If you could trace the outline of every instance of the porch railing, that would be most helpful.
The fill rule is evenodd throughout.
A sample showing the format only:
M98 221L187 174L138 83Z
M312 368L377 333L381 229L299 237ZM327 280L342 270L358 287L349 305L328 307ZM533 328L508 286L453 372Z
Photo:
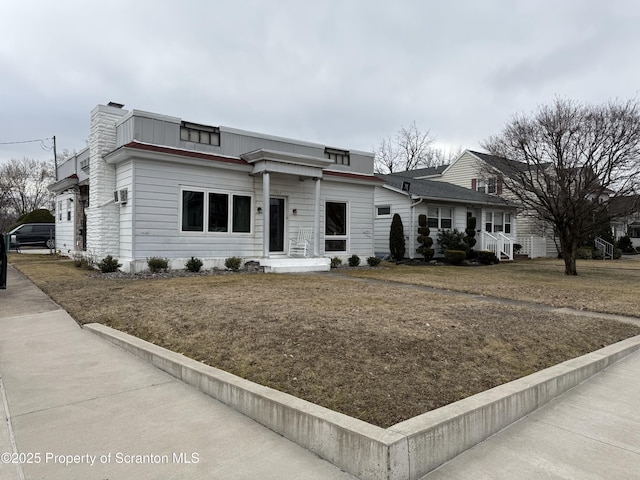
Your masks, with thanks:
M510 238L499 232L492 234L483 230L480 234L480 246L482 250L492 251L499 260L513 260L513 240Z
M600 237L595 238L595 247L603 253L603 259L606 260L607 258L612 259L614 258L614 245Z

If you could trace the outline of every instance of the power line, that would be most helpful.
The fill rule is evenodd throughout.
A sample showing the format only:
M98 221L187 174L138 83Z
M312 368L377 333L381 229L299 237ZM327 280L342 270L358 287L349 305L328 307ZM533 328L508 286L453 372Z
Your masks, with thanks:
M41 144L41 148L46 151L50 151L53 147L45 145L45 141L55 140L52 138L45 138L43 139L39 139L20 141L4 142L0 142L0 145L13 145L20 144L35 143L39 142Z

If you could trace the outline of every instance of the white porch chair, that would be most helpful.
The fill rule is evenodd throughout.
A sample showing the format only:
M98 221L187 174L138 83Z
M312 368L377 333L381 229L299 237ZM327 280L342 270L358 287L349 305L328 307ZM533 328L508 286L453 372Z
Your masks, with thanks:
M306 257L311 250L312 234L312 228L308 227L300 227L296 238L289 241L289 256L302 256Z

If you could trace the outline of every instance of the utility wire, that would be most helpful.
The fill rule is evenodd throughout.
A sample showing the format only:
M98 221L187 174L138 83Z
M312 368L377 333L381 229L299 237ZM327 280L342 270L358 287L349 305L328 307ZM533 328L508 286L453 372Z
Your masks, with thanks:
M46 151L49 151L53 148L45 145L45 141L50 140L54 140L51 138L46 138L44 139L38 139L22 141L4 142L0 142L0 145L13 145L18 144L35 143L40 142L41 144L41 148Z

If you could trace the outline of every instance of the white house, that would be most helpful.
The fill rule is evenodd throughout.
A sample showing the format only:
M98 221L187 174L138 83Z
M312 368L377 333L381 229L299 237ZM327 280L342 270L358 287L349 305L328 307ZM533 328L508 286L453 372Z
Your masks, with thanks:
M406 255L410 258L421 258L416 252L418 231L418 215L426 214L436 256L440 256L436 237L439 231L456 229L463 232L467 226L467 218L476 217L477 241L475 250L491 250L500 258L513 260L513 245L517 236L516 207L500 197L483 193L445 182L439 182L418 178L423 172L416 170L401 173L381 176L385 181L384 185L376 187L375 200L375 227L376 237L375 246L376 254L380 256L389 254L389 238L391 221L394 214L399 214L403 222L406 250Z
M191 256L204 260L205 268L222 267L226 258L234 256L258 261L269 271L329 270L329 257L369 256L374 254L373 214L374 188L382 182L373 174L374 154L223 127L191 123L175 117L136 110L127 111L119 104L97 105L91 113L88 147L58 167L58 181L49 188L56 193L56 248L66 254L85 254L98 261L109 254L120 261L123 271L136 272L146 269L149 256L169 258L171 268L181 269ZM297 239L299 233L309 233L307 248L293 254L291 241Z
M447 182L461 187L508 200L512 202L516 199L502 188L502 174L487 176L487 165L496 172L501 172L507 164L512 168L515 162L504 158L470 150L466 150L449 165L433 168L417 170L414 174L416 178L442 182ZM524 247L522 252L532 257L545 256L556 257L558 252L554 239L553 227L544 221L521 207L518 212L518 235L515 240ZM487 223L485 219L478 219L478 223Z

